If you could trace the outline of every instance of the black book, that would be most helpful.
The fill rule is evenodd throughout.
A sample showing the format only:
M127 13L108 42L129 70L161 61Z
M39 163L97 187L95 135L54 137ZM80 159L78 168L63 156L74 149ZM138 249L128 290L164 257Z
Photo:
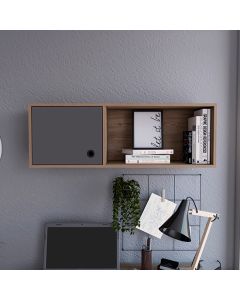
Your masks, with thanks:
M159 267L158 265L158 269L163 270L174 270L178 269L179 265L179 262L163 258L162 258Z
M183 131L183 158L184 162L188 164L192 164L192 131Z

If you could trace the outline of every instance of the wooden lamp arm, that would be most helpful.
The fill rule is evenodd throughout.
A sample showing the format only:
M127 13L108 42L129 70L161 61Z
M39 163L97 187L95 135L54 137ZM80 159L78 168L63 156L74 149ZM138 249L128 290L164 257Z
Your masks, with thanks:
M189 210L189 214L197 216L209 218L206 225L197 250L191 266L190 268L180 268L183 269L187 269L196 270L198 266L200 259L206 243L208 236L210 232L211 227L214 221L219 218L219 215L215 213L203 211L192 209L193 210Z
M211 219L216 220L214 219L219 218L219 215L215 213L204 211L199 210L197 211L194 209L190 209L189 212L189 214L201 217L213 218Z

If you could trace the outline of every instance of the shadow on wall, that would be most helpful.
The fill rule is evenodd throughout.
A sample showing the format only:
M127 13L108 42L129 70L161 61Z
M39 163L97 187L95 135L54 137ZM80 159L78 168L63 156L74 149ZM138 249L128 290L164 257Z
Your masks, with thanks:
M7 165L9 167L14 166L15 172L19 169L28 168L28 116L26 111L16 114L12 114L6 111L1 117L1 121L2 125L0 134L2 139L3 152L1 164Z

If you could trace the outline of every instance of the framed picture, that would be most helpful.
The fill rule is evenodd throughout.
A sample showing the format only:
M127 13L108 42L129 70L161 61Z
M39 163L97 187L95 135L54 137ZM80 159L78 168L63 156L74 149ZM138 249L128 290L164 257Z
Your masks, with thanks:
M133 112L133 147L136 148L142 148L146 149L161 148L163 147L162 128L162 112L161 110L155 111L139 111L139 110Z

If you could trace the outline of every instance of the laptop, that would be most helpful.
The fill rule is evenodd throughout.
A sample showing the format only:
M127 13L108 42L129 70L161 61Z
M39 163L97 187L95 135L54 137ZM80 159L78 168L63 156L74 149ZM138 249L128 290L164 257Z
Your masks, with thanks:
M118 232L115 232L110 224L78 223L51 223L45 226L44 260L44 269L86 269L91 270L118 269L120 268L119 257L119 241Z

